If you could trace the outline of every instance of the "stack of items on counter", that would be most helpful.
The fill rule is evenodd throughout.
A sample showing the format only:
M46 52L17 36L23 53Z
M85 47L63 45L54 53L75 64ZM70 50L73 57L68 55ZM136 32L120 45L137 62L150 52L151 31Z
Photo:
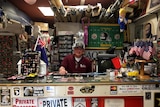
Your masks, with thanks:
M44 77L46 74L48 63L48 57L46 53L45 46L45 44L40 36L38 36L34 49L35 50L30 49L26 49L22 55L22 57L20 61L19 59L18 66L18 74L14 76L9 77L8 80L13 80L26 79L24 78L29 79L27 78L31 79L31 78L33 79L38 76L39 77Z
M22 56L21 71L21 73L23 76L34 77L39 73L40 69L40 57L39 52L28 52Z
M112 61L115 68L116 69L107 69L107 73L109 70L109 73L110 79L115 80L118 78L122 78L125 77L130 78L134 78L134 79L138 77L139 73L139 71L137 63L134 62L134 59L130 58L125 59L125 62L124 62L118 57L114 58L113 57ZM115 64L115 60L117 60L116 62Z
M129 46L123 48L120 56L116 56L116 57L111 59L115 69L109 70L106 71L110 71L109 75L113 76L113 71L114 73L114 79L119 78L123 78L123 77L135 79L140 79L141 63L135 61L135 59L137 59L142 60L146 62L151 62L149 63L144 63L145 65L144 71L145 75L149 75L151 77L157 77L156 70L156 59L155 54L156 52L155 47L153 43L153 41L149 40L136 40L133 45L133 47L130 43ZM150 69L151 69L148 73L148 69L146 69L146 68L151 65L154 66L154 70L152 66ZM113 81L113 78L112 79Z
M22 59L19 61L18 66L18 74L10 77L9 76L8 80L22 80L28 77L29 77L33 78L37 76L40 71L40 53L36 51L31 51L27 52L22 55Z
M154 77L158 75L156 73L155 69L156 71L156 66L154 66L154 70L153 68L152 70L153 67L150 67L151 70L148 73L148 69L145 69L150 65L157 65L156 64L156 59L155 54L156 52L155 47L152 41L150 40L136 40L133 45L133 46L129 47L131 48L125 51L125 56L124 54L122 58L121 56L121 67L118 72L117 77L131 77L135 79L136 78L134 77L139 78L140 74L141 66L141 62L139 63L140 62L135 62L135 58L136 59L144 61L144 74ZM151 62L149 63L146 62Z

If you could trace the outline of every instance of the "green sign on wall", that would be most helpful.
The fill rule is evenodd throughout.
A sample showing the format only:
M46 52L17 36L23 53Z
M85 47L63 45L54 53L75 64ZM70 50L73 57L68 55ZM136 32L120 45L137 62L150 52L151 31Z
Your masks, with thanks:
M105 48L113 46L120 47L122 47L124 39L124 33L122 33L121 34L120 29L118 24L90 24L88 31L89 36L88 39L88 46L86 47L101 48Z

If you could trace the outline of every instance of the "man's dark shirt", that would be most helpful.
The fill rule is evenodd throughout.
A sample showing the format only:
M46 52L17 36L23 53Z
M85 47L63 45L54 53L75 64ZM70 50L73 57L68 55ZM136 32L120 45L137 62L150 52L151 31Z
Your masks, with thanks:
M87 58L83 56L82 57L80 61L78 62L76 61L74 55L69 55L65 57L61 64L61 66L63 66L68 72L69 73L87 73L92 72L92 65L91 61Z

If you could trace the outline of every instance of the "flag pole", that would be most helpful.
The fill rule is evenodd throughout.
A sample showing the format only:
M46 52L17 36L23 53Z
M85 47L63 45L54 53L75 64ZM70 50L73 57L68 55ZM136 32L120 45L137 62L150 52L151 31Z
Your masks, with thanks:
M38 39L39 41L40 36L38 35L35 46L34 47L34 51L36 51L36 48L38 44Z

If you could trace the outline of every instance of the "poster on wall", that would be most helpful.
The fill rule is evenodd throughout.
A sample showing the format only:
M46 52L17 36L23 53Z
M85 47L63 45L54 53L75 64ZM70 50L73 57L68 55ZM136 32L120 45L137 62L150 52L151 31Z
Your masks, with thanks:
M125 103L124 99L118 98L115 99L111 98L106 98L105 101L105 107L125 107Z
M24 98L13 98L13 107L38 107L37 104L37 98L33 98L29 97L28 98L22 97ZM40 105L39 107L41 107Z
M13 97L20 97L22 94L22 88L20 87L13 87L12 90L13 95L12 93Z
M118 47L122 47L124 39L124 33L119 31L121 30L120 29L118 24L90 24L88 31L89 33L88 46L86 47L90 48L88 47L100 48L104 48L114 46Z
M55 96L56 95L55 86L45 86L45 95L48 96Z
M74 98L74 107L87 107L86 104L86 99L84 98Z
M91 107L98 107L98 98L91 98Z
M44 87L33 87L27 86L29 87L24 87L24 96L44 96Z
M54 97L56 98L39 98L38 101L38 107L72 107L72 101L71 97L64 97L60 98Z
M154 107L160 107L160 93L154 93Z
M10 93L10 89L2 89L0 90L1 100L1 106L6 106L11 105L11 100Z
M157 35L155 35L155 27L153 26L155 26L153 22L154 21L149 21L147 22L146 22L140 25L137 25L135 29L135 39L145 39L143 40L148 39L156 40L157 39Z
M155 21L147 21L149 22L145 22L143 26L143 38L145 38L146 40L146 38L151 40L156 41L157 39L156 27L157 27L155 23L153 22Z

